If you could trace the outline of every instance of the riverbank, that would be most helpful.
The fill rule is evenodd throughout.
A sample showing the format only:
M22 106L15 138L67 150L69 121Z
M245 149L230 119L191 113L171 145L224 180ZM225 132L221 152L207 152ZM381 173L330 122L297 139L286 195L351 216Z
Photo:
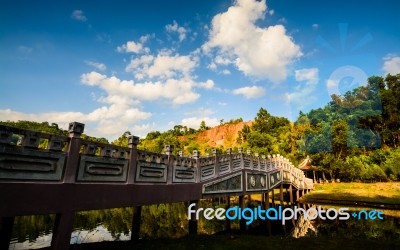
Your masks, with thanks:
M315 184L314 190L301 197L300 202L318 204L337 204L357 206L382 208L389 209L400 209L400 182L388 182L386 183L339 183Z
M400 240L389 241L362 239L349 239L337 237L324 237L320 236L316 237L313 236L296 239L291 237L282 237L274 236L268 237L261 235L257 236L253 235L240 235L232 236L224 234L222 235L201 235L189 236L177 239L140 240L136 242L110 242L90 243L78 245L71 245L70 250L93 250L102 249L106 250L117 249L121 250L128 249L178 249L189 249L193 250L200 249L205 249L209 250L214 249L225 249L229 250L234 249L308 249L310 250L315 249L400 249Z

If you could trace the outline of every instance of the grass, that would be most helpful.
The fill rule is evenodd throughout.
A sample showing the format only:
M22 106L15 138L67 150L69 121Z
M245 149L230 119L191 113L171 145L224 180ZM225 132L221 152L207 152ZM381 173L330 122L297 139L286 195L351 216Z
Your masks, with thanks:
M341 201L361 202L381 204L400 205L400 182L388 182L384 183L339 183L319 184L315 184L314 190L307 194L302 197L302 202L311 202L316 200L323 199Z
M348 239L332 237L305 237L297 239L289 237L283 237L273 236L269 237L261 235L257 236L253 235L245 235L233 236L224 234L222 235L199 235L189 236L178 239L141 240L136 242L110 242L90 243L78 245L73 245L69 248L72 250L116 249L120 250L129 249L172 249L176 250L183 249L188 249L192 250L201 249L205 249L209 250L216 249L226 250L237 249L278 249L282 250L289 249L306 249L310 250L317 249L400 249L400 240L388 241L384 241L361 239Z

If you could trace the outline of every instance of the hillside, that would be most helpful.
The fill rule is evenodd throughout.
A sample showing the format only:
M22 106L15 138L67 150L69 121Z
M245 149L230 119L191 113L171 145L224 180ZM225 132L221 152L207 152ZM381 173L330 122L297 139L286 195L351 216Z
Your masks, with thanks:
M198 133L194 139L198 144L202 144L211 147L215 147L232 148L236 146L240 146L236 141L239 131L246 125L250 126L254 121L249 121L247 122L241 122L234 124L226 124L220 125Z

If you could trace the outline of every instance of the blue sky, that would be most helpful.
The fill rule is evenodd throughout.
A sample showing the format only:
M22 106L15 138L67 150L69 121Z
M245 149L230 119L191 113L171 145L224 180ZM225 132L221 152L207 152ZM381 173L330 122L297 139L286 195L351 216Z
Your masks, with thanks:
M344 94L346 90L364 84L368 76L400 72L400 23L397 18L400 4L394 1L266 1L243 0L235 1L118 1L1 1L0 9L0 120L29 120L55 122L66 129L67 122L78 121L86 124L86 133L112 140L128 130L136 135L145 136L149 131L169 129L179 124L197 128L203 119L210 126L217 125L220 121L241 117L245 120L252 120L261 106L274 115L285 116L294 122L300 110L304 112L320 107L329 102L331 94Z

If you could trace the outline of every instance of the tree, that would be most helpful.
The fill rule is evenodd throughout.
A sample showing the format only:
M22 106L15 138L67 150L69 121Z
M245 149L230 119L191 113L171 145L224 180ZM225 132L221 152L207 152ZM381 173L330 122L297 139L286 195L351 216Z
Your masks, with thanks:
M204 131L210 128L208 126L207 128L205 121L203 121L205 120L201 121L199 131L202 132L200 131Z

